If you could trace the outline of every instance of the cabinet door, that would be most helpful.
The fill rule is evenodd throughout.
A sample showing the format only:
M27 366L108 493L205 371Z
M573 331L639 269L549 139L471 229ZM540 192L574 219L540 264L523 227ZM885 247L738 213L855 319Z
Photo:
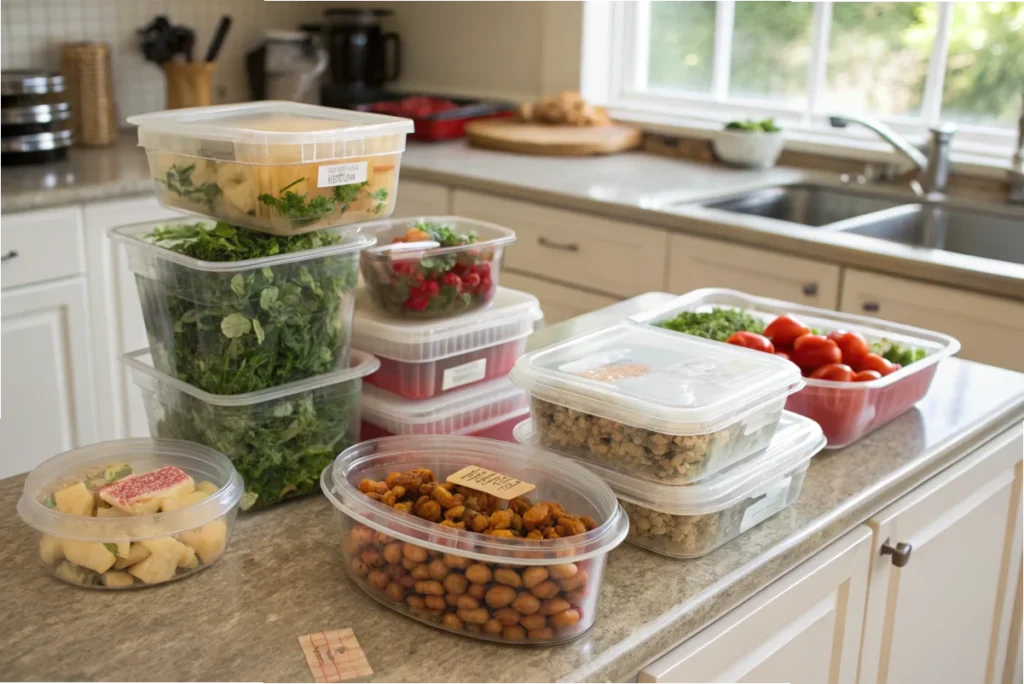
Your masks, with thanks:
M550 282L529 276L505 271L501 276L501 285L530 293L538 298L544 315L545 324L550 325L614 304L617 300L611 297L593 293Z
M844 536L678 647L642 670L638 678L639 682L789 682L793 684L851 684L855 681L871 547L871 532L862 526Z
M44 460L58 453L96 441L97 433L93 398L86 280L79 276L54 282L9 289L2 292L2 317L0 332L3 357L2 394L0 401L0 442L2 449L0 460L0 478L31 470Z
M107 233L110 228L127 224L142 222L181 219L183 214L161 207L152 196L85 205L84 213L88 267L90 307L93 318L93 350L99 422L102 440L135 436L149 436L149 431L140 392L134 385L119 358L122 353L148 346L148 341L134 277L127 265L127 256L123 246L110 240Z
M1021 336L1024 332L1024 302L1017 301L847 268L844 275L841 310L934 330L956 337L962 345L960 357L1024 372L1024 357L1021 353Z
M702 288L721 287L743 291L751 294L829 309L836 309L839 303L840 266L832 264L778 253L767 250L674 233L670 237L669 288L672 292L683 293Z
M407 180L401 180L397 196L397 201L393 216L398 218L421 216L441 216L449 214L449 190L444 186L423 182Z
M992 684L1003 680L1017 579L1021 564L1020 464L1024 442L1019 425L983 446L970 456L896 502L868 522L875 531L873 557L859 680L864 684L902 684L907 682ZM911 544L909 557L884 555L880 552L902 543ZM893 564L898 560L907 562L902 568Z

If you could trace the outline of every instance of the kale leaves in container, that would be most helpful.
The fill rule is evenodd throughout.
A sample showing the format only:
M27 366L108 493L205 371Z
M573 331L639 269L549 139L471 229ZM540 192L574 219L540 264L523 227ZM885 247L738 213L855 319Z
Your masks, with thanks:
M731 309L715 309L710 312L696 312L684 311L677 314L674 318L656 323L657 326L678 332L724 342L735 332L746 331L759 333L763 332L765 325L761 319L743 311Z
M358 252L348 252L265 266L240 265L238 270L217 271L199 269L162 259L156 280L139 275L138 284L156 368L209 393L227 395L256 391L327 372L335 368L348 352L352 299L358 276ZM156 245L205 262L238 262L315 249L339 243L343 239L336 233L322 231L293 236L265 235L227 224L198 223L169 225L155 230L144 239Z

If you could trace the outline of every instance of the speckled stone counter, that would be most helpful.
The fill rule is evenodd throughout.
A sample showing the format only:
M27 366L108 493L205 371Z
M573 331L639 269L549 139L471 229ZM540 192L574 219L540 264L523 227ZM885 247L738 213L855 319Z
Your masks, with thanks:
M943 363L928 396L915 409L849 448L817 455L810 467L797 504L699 560L674 561L626 544L612 553L600 599L600 616L591 631L572 643L548 648L501 646L473 641L427 627L380 606L345 579L331 506L321 496L313 496L260 513L241 516L231 543L222 560L201 574L170 585L117 594L79 589L56 580L37 564L33 534L13 513L25 477L0 480L0 545L7 559L0 567L4 601L0 633L0 675L10 680L195 680L312 681L296 637L312 632L352 626L379 681L461 681L630 680L648 662L708 624L889 503L1007 427L1019 426L1024 413L1024 375L954 359Z

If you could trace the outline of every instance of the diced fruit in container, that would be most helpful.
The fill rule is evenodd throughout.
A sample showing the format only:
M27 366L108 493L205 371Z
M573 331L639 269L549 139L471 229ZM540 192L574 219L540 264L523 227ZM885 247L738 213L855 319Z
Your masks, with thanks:
M209 495L215 494L219 488L214 483L207 481L201 481L196 486L196 490L205 493Z
M127 572L147 584L155 584L168 581L174 577L177 567L177 558L169 554L157 553L152 553L145 559L129 567Z
M174 497L190 493L195 489L194 481L187 473L175 466L166 466L157 470L137 475L131 475L100 489L101 498L117 508L134 513L142 511L149 512L153 501L159 508L159 503L162 499Z
M224 520L218 520L207 524L198 529L182 532L179 536L183 543L193 548L203 563L211 563L219 557L226 546L227 534L227 526Z
M119 518L132 517L134 514L117 508L108 506L104 508L97 508L96 513L96 518Z
M54 493L57 510L63 513L82 516L91 516L95 506L95 501L93 495L82 481Z
M164 537L156 539L144 540L140 543L150 550L153 555L164 555L170 557L174 560L176 566L184 567L190 564L195 554L193 548L180 542L172 537Z
M96 542L86 542L74 540L64 540L63 547L65 558L70 562L98 573L103 573L112 567L117 559L115 554L102 543Z
M165 498L161 500L160 509L163 512L168 512L186 508L201 502L209 496L207 493L200 491L194 491L189 493L170 498Z
M107 542L103 544L113 552L118 559L125 559L129 556L130 550L130 541L122 541L120 542Z
M101 580L104 585L111 588L131 586L134 582L134 578L127 572L119 571L109 571L101 574Z
M47 565L54 565L64 558L63 541L60 539L49 535L43 534L40 539L40 556L42 561Z
M96 573L65 560L56 569L57 576L71 583L86 585L92 585L97 583L98 577Z
M151 551L138 541L130 544L130 548L127 557L119 558L115 563L114 568L120 570L126 568L142 561L151 555Z

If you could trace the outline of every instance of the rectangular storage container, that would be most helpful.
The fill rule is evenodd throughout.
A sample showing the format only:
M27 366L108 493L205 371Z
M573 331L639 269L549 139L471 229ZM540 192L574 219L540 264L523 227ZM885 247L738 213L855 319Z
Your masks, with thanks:
M128 117L128 122L138 126L139 145L145 148L158 200L162 205L267 233L289 235L388 217L395 206L400 165L407 135L413 131L413 123L408 119L293 102L268 101L171 110Z
M135 274L144 319L156 369L207 392L220 395L254 392L329 372L344 364L348 356L360 250L373 244L373 237L331 230L289 239L250 233L244 229L192 219L138 224L111 229L110 237L126 246L129 267ZM204 261L167 248L185 235L194 236L204 230L209 240L230 245L242 240L266 243L266 249L310 245L308 249L241 261Z
M467 435L513 442L513 428L529 414L528 397L506 377L501 377L425 400L409 400L372 386L363 387L361 438L368 439L390 435L435 434Z
M516 240L513 230L493 224L456 216L398 218L362 225L360 230L377 237L377 247L361 256L361 271L369 294L378 307L394 316L417 318L446 318L485 306L492 300L499 282L505 247Z
M683 485L708 476L726 466L759 453L769 446L787 396L804 385L797 367L783 359L737 347L677 335L653 327L626 322L554 344L521 357L509 377L530 394L532 419L542 445L559 453L597 463L656 484Z
M448 319L417 321L395 319L375 306L365 290L356 299L352 344L357 348L373 353L381 360L380 370L366 379L368 383L409 399L426 399L476 383L507 375L526 348L527 338L542 315L537 298L527 293L499 287L494 301L488 308Z
M261 391L229 396L211 394L160 372L151 365L148 349L122 355L142 393L151 435L185 440L208 446L226 455L244 479L245 490L241 502L242 510L264 508L285 499L307 494L316 488L319 474L339 453L360 440L360 394L363 377L377 369L378 361L371 355L353 350L348 367L304 380Z
M731 466L695 483L682 487L658 484L603 467L588 464L588 468L603 479L613 490L631 520L627 541L667 556L678 558L693 558L707 554L791 505L799 496L810 461L826 444L820 427L811 420L790 412L784 412L770 446L764 453ZM517 442L528 444L539 443L528 421L515 428Z
M688 293L658 308L634 316L634 320L652 324L671 319L683 311L705 312L720 308L744 310L768 322L781 315L795 316L812 328L821 330L823 334L840 329L861 333L869 343L886 340L925 350L925 357L876 380L861 382L837 382L809 377L803 390L789 396L786 409L806 416L820 424L828 441L828 449L845 447L906 412L927 393L940 361L953 355L960 349L960 343L948 335L891 322L754 296L726 289L702 289Z

